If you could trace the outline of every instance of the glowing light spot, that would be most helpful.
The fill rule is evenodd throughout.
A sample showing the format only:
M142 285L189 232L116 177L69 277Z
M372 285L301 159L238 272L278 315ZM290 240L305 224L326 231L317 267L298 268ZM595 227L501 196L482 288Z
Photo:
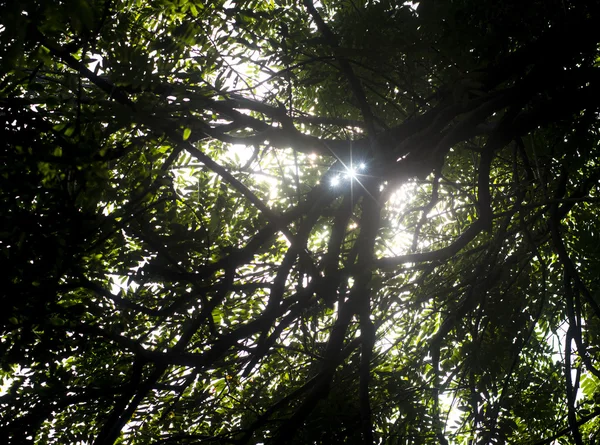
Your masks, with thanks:
M363 163L360 163L358 167L359 170L364 170L366 167L367 166Z
M340 181L340 178L338 177L333 177L331 181L331 185L334 187L338 185L339 185Z

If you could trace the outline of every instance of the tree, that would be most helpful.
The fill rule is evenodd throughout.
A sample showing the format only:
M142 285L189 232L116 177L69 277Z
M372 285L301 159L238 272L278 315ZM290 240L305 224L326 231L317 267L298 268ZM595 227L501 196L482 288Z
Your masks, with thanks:
M597 443L600 423L600 285L599 134L600 63L597 2L572 0L415 2L327 0L320 1L74 0L58 2L22 1L0 5L2 156L0 166L2 299L0 437L10 444L240 444Z

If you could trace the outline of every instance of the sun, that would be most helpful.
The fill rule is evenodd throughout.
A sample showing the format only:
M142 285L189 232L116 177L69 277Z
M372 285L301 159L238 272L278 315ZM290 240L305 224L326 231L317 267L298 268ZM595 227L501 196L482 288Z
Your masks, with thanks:
M364 172L366 168L366 163L362 162L354 165L344 165L343 170L338 175L334 176L331 180L331 186L335 187L338 186L344 182L344 180L360 182L359 177L365 175L361 172Z

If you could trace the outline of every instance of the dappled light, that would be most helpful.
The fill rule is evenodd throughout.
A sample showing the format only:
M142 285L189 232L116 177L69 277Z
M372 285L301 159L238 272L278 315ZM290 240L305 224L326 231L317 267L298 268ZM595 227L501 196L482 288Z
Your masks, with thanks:
M0 4L0 140L0 247L2 303L0 341L0 444L160 445L264 445L591 444L600 441L600 124L600 9L596 2L388 1L73 0L68 2L27 0Z

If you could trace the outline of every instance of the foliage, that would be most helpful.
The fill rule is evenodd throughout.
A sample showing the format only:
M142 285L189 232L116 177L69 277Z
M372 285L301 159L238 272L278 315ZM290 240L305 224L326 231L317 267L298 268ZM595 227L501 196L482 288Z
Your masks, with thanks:
M597 443L600 423L600 293L599 128L599 11L595 1L430 1L402 4L393 1L141 0L22 1L0 4L0 116L2 120L0 263L2 271L0 439L10 444L244 444Z

